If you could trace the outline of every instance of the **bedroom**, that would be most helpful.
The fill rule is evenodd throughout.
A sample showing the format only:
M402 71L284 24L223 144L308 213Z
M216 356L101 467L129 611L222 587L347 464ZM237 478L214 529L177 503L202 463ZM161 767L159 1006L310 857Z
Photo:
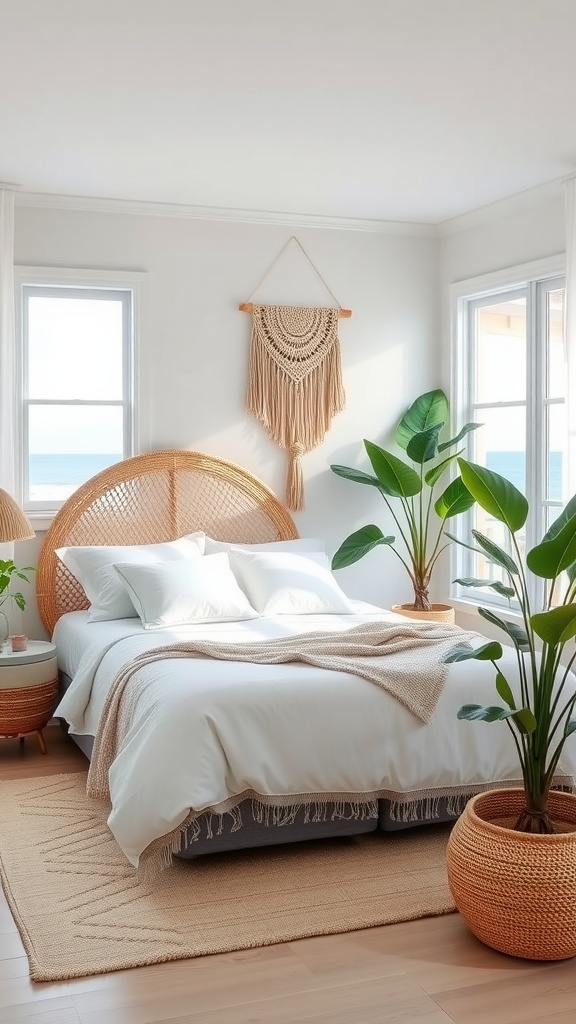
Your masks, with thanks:
M347 410L335 417L326 441L304 457L305 509L295 515L301 536L321 536L332 553L347 533L364 522L383 520L379 495L359 494L328 471L332 461L363 466L361 438L385 443L393 423L418 393L450 383L450 286L455 282L561 254L566 251L563 180L574 172L574 149L570 137L570 46L575 30L571 3L309 3L281 5L266 14L266 4L88 4L44 4L16 0L3 6L11 55L1 72L10 101L2 115L2 180L17 183L14 254L16 267L55 268L118 274L139 283L137 435L133 451L187 447L237 462L283 496L285 459L244 406L250 319L238 310L290 236L296 235L338 300L354 314L339 327ZM347 945L345 936L305 942L322 980L338 974L339 956L355 962L342 982L357 987L359 1005L384 965L397 984L399 973L426 989L423 963L415 974L389 950L381 959L370 945ZM114 1002L89 1005L90 982L76 984L76 996L43 985L25 988L23 979L6 1005L24 1003L28 1014L52 1011L61 1021L130 1019ZM385 551L376 553L337 576L346 593L385 606L407 595L405 575ZM256 293L261 302L324 304L327 292L293 245ZM483 950L477 974L469 962L476 947L465 945L460 961L443 975L442 990L506 976L501 991L517 993L517 981ZM438 942L456 943L450 917L393 927L401 948ZM231 972L213 985L261 985L267 950L226 958ZM37 539L17 545L18 563L36 565L48 519L33 519ZM430 1004L429 1019L472 1020L472 1009L451 1010L455 995ZM277 947L278 987L289 993L293 946ZM45 637L31 590L21 628L29 637ZM190 1006L163 988L166 1018L185 1019ZM550 64L545 84L532 82L533 53ZM450 591L449 565L443 564L435 585L438 599ZM318 103L307 112L293 86L295 76ZM528 995L521 995L524 1018L544 1013ZM337 990L317 1010L334 1020ZM557 968L558 986L573 984L569 965ZM478 617L465 615L460 605L459 624L477 630ZM375 139L372 126L381 116L387 137ZM255 85L272 79L274 88L254 96ZM133 971L111 979L111 987L126 985ZM167 966L166 984L186 976ZM31 742L25 745L37 772L41 770ZM261 1010L281 1021L279 1006ZM552 1009L569 1013L574 1006L557 1002ZM294 1015L306 1020L305 998ZM228 1004L251 1000L239 991ZM485 996L475 993L480 1020ZM187 91L202 97L191 109ZM390 83L403 81L401 98ZM9 742L0 751L6 769ZM253 981L241 981L243 964ZM400 1004L409 989L398 986ZM356 104L355 82L363 89Z

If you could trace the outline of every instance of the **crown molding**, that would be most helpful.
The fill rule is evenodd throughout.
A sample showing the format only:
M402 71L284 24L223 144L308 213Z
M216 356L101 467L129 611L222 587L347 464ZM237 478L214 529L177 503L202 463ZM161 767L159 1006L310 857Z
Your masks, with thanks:
M334 217L318 215L296 214L273 211L263 211L155 202L20 191L16 195L16 206L88 212L120 214L267 225L287 225L293 227L304 227L394 235L425 237L437 237L437 227L431 224L356 218Z
M563 197L563 187L566 177L564 177L506 197L456 217L445 220L437 225L437 233L439 237L447 237L468 229L476 227L502 217L521 212L533 206Z

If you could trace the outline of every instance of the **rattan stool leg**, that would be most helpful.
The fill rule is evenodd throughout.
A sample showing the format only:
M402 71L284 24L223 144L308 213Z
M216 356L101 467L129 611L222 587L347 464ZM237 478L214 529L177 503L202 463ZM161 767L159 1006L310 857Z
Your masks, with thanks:
M38 729L36 734L38 739L39 746L42 754L46 755L47 751L46 744L44 739L42 729Z

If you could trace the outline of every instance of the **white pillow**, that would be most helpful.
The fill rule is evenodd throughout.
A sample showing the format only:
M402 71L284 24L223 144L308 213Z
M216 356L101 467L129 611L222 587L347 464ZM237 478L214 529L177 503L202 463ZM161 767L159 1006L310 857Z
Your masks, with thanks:
M204 532L194 532L175 541L148 545L67 547L56 549L56 554L82 586L90 603L89 621L101 621L135 616L135 609L113 567L113 563L124 562L134 564L146 564L198 558L203 555L205 536Z
M258 552L296 552L300 551L325 552L325 543L319 539L311 538L298 538L286 541L268 542L254 544L236 543L231 543L215 540L206 534L205 545L205 554L211 554L224 551L229 552L238 550Z
M230 568L227 553L221 553L192 560L144 565L126 563L115 564L114 568L146 629L153 629L190 623L243 620L258 617L256 612L239 586Z
M289 552L266 552L262 553L236 550L230 552L230 562L239 581L254 608L262 615L329 613L336 614L350 614L355 609L334 578L327 555L322 552L293 553Z

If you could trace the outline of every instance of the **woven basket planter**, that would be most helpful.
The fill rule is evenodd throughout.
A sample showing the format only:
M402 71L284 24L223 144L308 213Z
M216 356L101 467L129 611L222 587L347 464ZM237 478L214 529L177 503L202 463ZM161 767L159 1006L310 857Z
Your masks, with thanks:
M550 793L549 806L552 820L572 824L574 830L548 835L522 833L493 823L499 819L515 821L524 803L523 791L519 789L501 789L479 794L471 799L453 829L448 846L448 874L450 887L458 909L475 936L492 948L514 956L537 960L556 960L576 956L576 796L560 792Z
M443 604L432 604L431 610L427 611L416 611L411 604L394 604L391 609L395 613L400 614L413 619L454 624L455 620L455 613L454 609L451 605Z

